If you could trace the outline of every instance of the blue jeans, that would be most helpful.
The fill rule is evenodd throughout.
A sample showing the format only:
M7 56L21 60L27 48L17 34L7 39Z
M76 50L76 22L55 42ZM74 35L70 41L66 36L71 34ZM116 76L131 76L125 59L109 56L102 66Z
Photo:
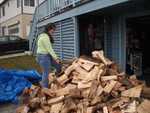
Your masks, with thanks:
M51 55L45 54L47 55L42 54L38 54L37 57L37 59L36 59L42 69L43 73L42 74L42 78L41 85L44 87L48 87L48 76L52 69L52 66L55 67L56 71L56 75L57 74L61 72L61 65L59 64L54 60L53 59Z

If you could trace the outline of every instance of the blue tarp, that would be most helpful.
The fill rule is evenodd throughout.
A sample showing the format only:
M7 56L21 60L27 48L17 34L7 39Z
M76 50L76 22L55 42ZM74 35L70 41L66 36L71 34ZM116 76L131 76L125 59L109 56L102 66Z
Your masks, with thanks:
M41 79L41 75L35 70L26 70L28 71L20 70L10 70L0 69L0 103L13 102L17 102L17 96L20 95L25 88L28 87L28 88L31 87L32 83L37 82L39 82Z

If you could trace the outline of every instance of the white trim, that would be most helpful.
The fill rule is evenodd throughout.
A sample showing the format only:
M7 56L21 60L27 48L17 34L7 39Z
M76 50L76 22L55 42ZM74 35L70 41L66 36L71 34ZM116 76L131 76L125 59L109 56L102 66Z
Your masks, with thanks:
M75 57L79 57L80 53L79 40L79 32L78 25L78 21L77 17L71 17L73 18L74 28L74 55Z

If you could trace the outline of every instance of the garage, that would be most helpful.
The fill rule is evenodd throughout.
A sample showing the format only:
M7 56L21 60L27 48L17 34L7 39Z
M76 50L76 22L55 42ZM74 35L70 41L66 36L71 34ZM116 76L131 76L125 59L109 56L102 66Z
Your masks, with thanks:
M79 29L79 34L80 50L80 55L88 55L90 56L92 51L95 50L99 50L104 49L104 17L97 13L93 12L92 13L86 14L78 17Z
M144 16L132 18L128 18L126 21L126 70L128 74L136 74L136 75L148 80L148 78L147 78L150 73L150 59L149 61L150 56L149 52L150 44L150 15L148 16Z

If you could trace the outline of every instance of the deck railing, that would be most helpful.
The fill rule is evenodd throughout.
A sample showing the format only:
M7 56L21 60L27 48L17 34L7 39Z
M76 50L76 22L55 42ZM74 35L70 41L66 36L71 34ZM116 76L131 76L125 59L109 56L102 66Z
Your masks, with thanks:
M93 1L91 0L46 0L46 1L39 5L39 7L40 21L43 17L47 18L45 17L49 17L49 15L52 15L56 13L56 12L60 12L66 10L64 9L71 7L69 8L74 7L80 4L80 3L84 3L88 1Z

